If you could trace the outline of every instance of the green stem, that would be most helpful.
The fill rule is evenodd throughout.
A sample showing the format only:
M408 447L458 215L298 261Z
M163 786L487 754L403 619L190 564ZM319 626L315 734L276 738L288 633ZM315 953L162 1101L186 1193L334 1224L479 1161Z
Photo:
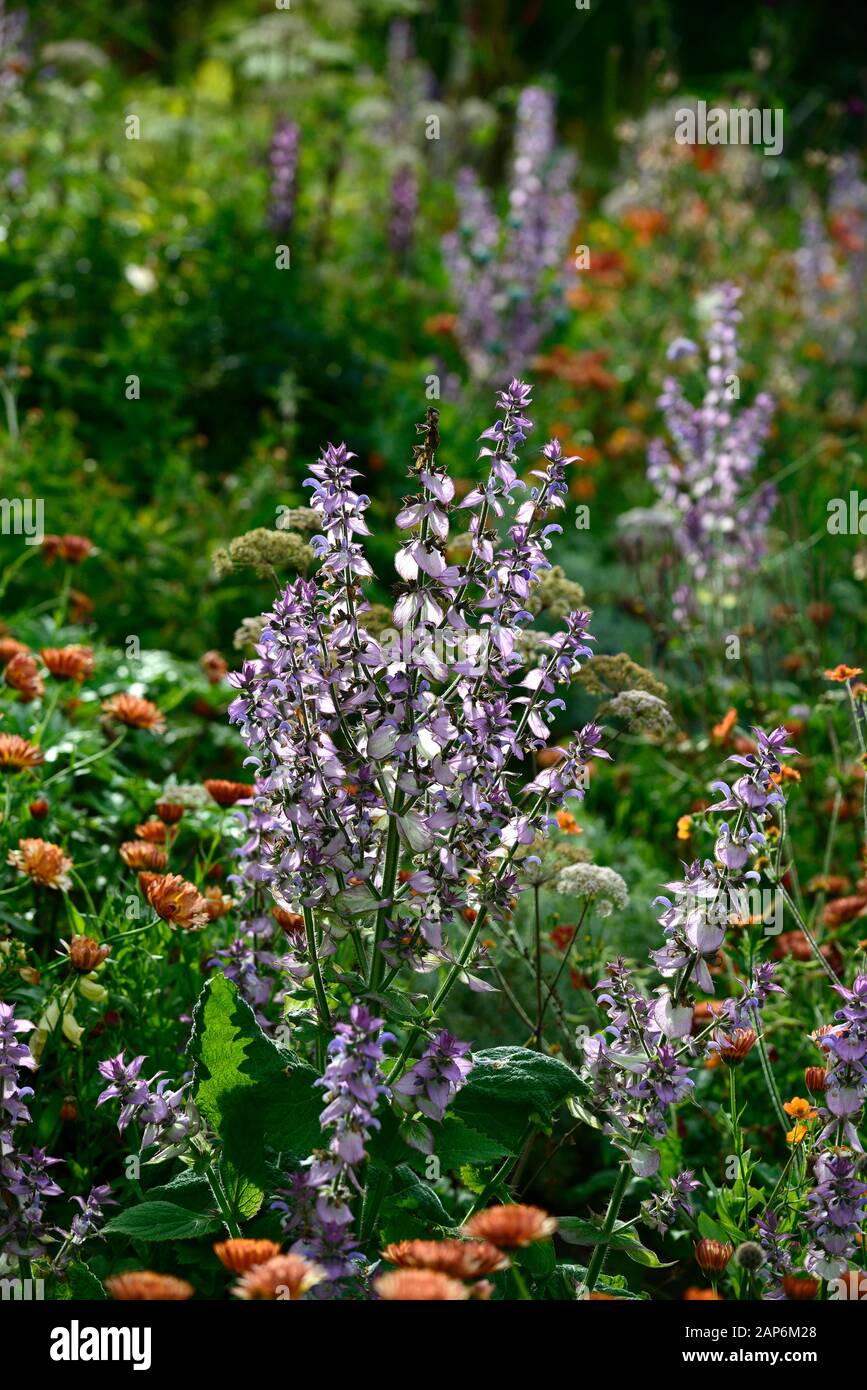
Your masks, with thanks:
M757 1010L753 1010L752 1015L754 1028L757 1036L757 1046L764 1079L778 1119L783 1129L784 1133L788 1132L790 1126L784 1110L781 1096L775 1080L767 1053L766 1044L761 1029L761 1022Z
M231 1238L238 1238L242 1235L240 1228L233 1214L219 1174L213 1162L205 1167L205 1175L214 1198L220 1211L224 1226Z
M320 968L313 916L312 911L308 906L303 906L306 939L313 981L320 1028L330 1032L331 1025L330 1014Z
M400 857L400 844L398 818L403 804L403 796L399 788L395 788L393 805L390 814L380 898L382 902L376 917L368 976L368 988L374 990L378 987L383 975L385 960L379 947L385 936L387 914L391 908Z
M586 1285L588 1294L592 1293L602 1270L614 1229L630 1178L631 1170L628 1162L624 1162L621 1166L620 1172L610 1199L599 1243L595 1246L587 1272Z

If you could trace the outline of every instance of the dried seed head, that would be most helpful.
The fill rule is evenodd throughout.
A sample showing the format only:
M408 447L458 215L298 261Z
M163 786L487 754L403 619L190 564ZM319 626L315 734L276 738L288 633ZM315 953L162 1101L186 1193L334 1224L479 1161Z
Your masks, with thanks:
M757 1271L765 1262L765 1254L762 1248L757 1242L747 1241L738 1246L735 1255L735 1262L739 1267L749 1271Z

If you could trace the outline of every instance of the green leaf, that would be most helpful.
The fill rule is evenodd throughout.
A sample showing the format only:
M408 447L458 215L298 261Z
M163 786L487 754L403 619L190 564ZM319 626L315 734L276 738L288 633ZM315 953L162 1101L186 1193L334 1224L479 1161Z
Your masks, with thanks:
M121 1212L105 1225L104 1229L107 1234L118 1234L145 1241L180 1240L203 1236L217 1231L220 1227L220 1221L212 1215L203 1215L167 1201L158 1200L145 1202Z
M506 1146L505 1152L516 1152L534 1115L545 1125L568 1096L577 1092L577 1074L563 1061L523 1047L508 1046L473 1053L474 1066L465 1086L459 1093L450 1109L450 1113L484 1136Z
M649 1268L663 1268L674 1262L661 1262L655 1253L642 1244L634 1227L616 1223L608 1241L609 1248L619 1250L636 1263ZM558 1220L558 1232L566 1242L581 1245L596 1245L602 1242L604 1237L601 1227L591 1222L573 1217L563 1217Z
M229 1187L234 1213L248 1218L259 1209L267 1182L266 1148L300 1158L306 1157L320 1140L319 1114L322 1104L320 1092L314 1088L316 1072L273 1043L261 1030L251 1010L230 981L217 974L206 985L195 1008L191 1053L195 1067L195 1101L218 1135L223 1148L223 1176Z

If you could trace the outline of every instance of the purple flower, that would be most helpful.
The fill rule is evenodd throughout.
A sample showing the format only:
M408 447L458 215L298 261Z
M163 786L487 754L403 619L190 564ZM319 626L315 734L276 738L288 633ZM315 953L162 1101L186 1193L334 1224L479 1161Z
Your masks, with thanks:
M459 1040L444 1030L436 1036L420 1058L394 1087L395 1092L412 1098L415 1107L432 1120L442 1121L446 1108L464 1084L474 1064L469 1058L470 1044Z
M269 211L269 221L275 231L284 233L290 230L293 219L295 207L299 138L299 127L295 122L280 118L275 124L268 156L271 176Z

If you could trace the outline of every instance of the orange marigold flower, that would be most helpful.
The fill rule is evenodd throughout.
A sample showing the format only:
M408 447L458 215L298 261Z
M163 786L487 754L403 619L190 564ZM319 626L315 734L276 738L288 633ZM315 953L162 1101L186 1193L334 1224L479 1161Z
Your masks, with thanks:
M7 771L19 771L36 767L44 762L44 756L41 750L27 740L17 735L2 733L0 737L0 770Z
M435 1270L399 1269L383 1275L374 1281L374 1288L380 1298L386 1301L460 1301L469 1298L469 1290L459 1281Z
M710 1238L703 1238L695 1247L695 1258L701 1269L706 1273L720 1273L725 1269L733 1254L733 1245Z
M416 1239L389 1244L382 1253L383 1258L390 1263L406 1269L434 1270L460 1280L471 1279L507 1268L509 1264L508 1256L490 1242L447 1239L441 1241Z
M177 803L167 802L158 802L155 807L156 814L165 824L172 825L180 821L184 814L186 809L183 805Z
M185 1280L147 1270L129 1271L107 1277L104 1284L115 1301L182 1301L191 1298L194 1292L193 1286Z
M121 857L126 866L135 870L143 870L162 871L167 867L168 859L166 851L156 845L140 840L121 843L119 851Z
M30 653L25 651L16 653L7 664L5 671L5 679L7 684L18 692L20 701L25 704L42 696L45 688L36 660Z
M40 652L41 659L51 675L56 678L81 681L90 676L94 668L94 654L91 648L76 644L60 648L43 648Z
M478 1213L469 1220L464 1228L467 1234L487 1240L496 1245L508 1248L526 1246L551 1235L557 1229L557 1220L539 1207L519 1204L492 1207Z
M783 1277L782 1284L786 1298L797 1301L808 1300L815 1298L819 1288L819 1281L810 1275L790 1274Z
M720 741L724 741L728 736L735 724L737 719L737 711L734 707L730 707L722 718L712 729L712 736L714 740Z
M684 1301L724 1301L719 1293L711 1288L704 1288L692 1286L684 1291L683 1297Z
M577 822L573 814L565 808L562 808L556 812L556 820L561 831L567 834L574 835L578 835L583 834L583 830Z
M261 1264L281 1253L278 1243L268 1239L232 1238L223 1242L215 1243L213 1248L217 1256L225 1268L236 1274L242 1274L255 1265Z
M170 836L169 827L160 820L151 820L135 826L135 834L138 839L154 844L164 844Z
M207 677L210 684L217 684L226 677L229 669L228 664L218 650L211 650L202 655L200 663Z
M826 679L839 683L844 683L855 677L859 676L863 674L863 668L854 668L841 663L834 668L825 670L824 675Z
M107 945L100 945L95 939L85 935L80 935L72 938L66 947L70 961L74 968L84 974L89 973L97 968L110 954L111 948Z
M721 1045L719 1055L722 1062L730 1066L741 1064L757 1042L757 1033L752 1029L737 1029L730 1033L725 1033L720 1036Z
M150 730L156 733L161 732L164 727L164 716L154 703L148 700L137 697L127 693L120 693L103 702L102 709L105 715L129 727Z
M0 665L4 665L14 657L17 653L27 653L29 649L26 644L11 637L0 637Z
M276 905L273 909L273 916L284 931L290 936L296 936L304 933L305 927L304 919L301 914L290 912Z
M293 1301L301 1299L307 1291L327 1277L321 1268L296 1254L278 1254L246 1271L235 1285L233 1290L237 1297L244 1299L288 1300Z
M161 873L150 871L140 871L137 876L140 889L143 895L147 898L147 891L149 884L164 877Z
M35 884L57 890L68 891L71 885L69 871L73 865L73 860L57 845L38 838L27 838L19 840L19 849L9 852L7 862L28 876Z
M791 1101L785 1102L783 1107L785 1111L790 1117L802 1120L814 1120L817 1116L817 1111L812 1107L810 1102L805 1099L798 1097L794 1097Z
M219 806L226 808L233 805L240 800L248 798L253 795L254 788L250 785L222 779L207 779L202 783L211 797Z
M224 895L217 885L206 888L204 895L207 906L208 917L211 921L215 921L223 917L235 907L235 900L230 896Z
M207 900L201 896L195 886L176 874L169 874L147 884L146 897L159 916L169 922L188 929L200 927L206 924L209 919Z

